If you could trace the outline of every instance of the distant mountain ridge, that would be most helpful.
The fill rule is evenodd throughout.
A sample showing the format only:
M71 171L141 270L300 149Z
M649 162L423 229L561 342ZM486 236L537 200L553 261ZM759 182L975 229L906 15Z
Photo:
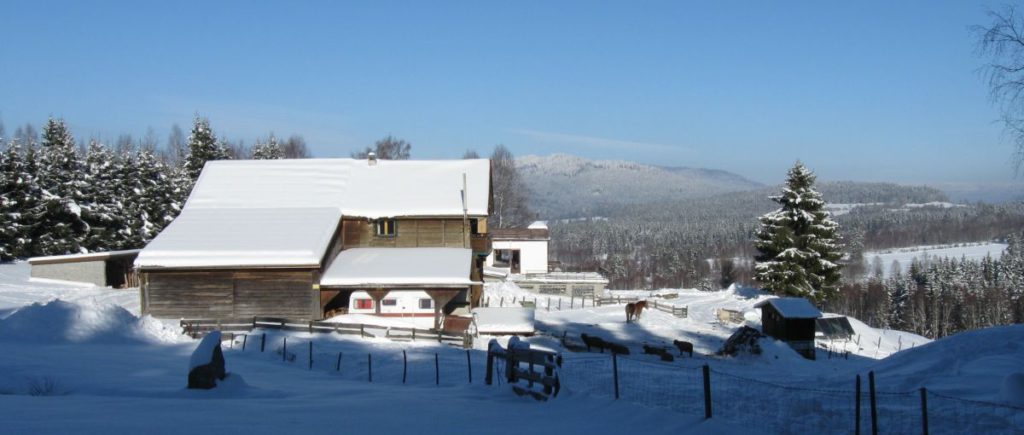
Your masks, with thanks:
M516 159L517 168L530 191L531 206L541 219L567 219L593 217L611 217L641 214L654 215L679 213L681 208L693 207L725 213L766 210L774 207L767 197L778 194L779 186L768 186L724 170L650 165L620 160L593 160L565 154L554 154L547 156L526 155ZM841 181L819 183L818 187L827 202L834 203L881 203L895 205L949 200L947 195L938 189L925 186L904 186L892 183L877 183Z
M610 208L617 209L626 206L714 196L719 194L757 189L765 186L736 174L721 170L679 167L665 167L618 160L592 160L565 154L555 154L547 156L526 155L516 159L516 164L524 181L531 191L532 206L543 217L552 219L597 216Z

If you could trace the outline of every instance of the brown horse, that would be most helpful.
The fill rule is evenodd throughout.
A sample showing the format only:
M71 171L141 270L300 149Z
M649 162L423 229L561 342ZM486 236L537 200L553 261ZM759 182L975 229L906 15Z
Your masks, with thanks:
M647 306L646 300L626 304L625 310L626 314L626 322L630 324L630 321L639 321L642 312Z

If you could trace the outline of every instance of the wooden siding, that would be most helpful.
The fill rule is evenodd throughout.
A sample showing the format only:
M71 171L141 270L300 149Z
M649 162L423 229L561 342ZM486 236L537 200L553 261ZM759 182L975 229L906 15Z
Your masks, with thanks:
M392 237L381 237L375 236L373 223L364 219L349 219L343 220L343 235L342 239L343 249L366 247L466 247L466 236L470 231L470 224L460 219L397 219L396 235Z
M312 319L320 319L319 291L312 288L314 273L308 270L238 270L230 271L152 272L146 272L143 299L143 312L157 317L170 318L232 318L256 316L275 316Z

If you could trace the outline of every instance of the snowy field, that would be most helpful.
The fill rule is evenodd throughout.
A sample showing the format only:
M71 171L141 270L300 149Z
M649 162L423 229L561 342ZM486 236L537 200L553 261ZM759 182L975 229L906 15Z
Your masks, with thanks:
M994 259L999 259L1008 244L990 242L988 243L969 243L952 246L947 245L929 246L917 246L865 252L864 257L868 275L873 273L873 266L877 258L881 265L883 273L886 278L891 275L893 261L898 262L902 273L906 273L914 259L925 260L929 259L952 258L958 259L965 258L969 260L979 261L990 255Z
M562 394L545 404L513 395L506 385L483 386L486 336L477 340L472 351L423 341L413 343L335 335L257 331L246 338L224 343L229 380L213 391L185 390L188 359L197 342L181 336L175 324L138 316L138 292L29 280L27 264L0 265L0 398L4 433L179 433L183 432L288 433L303 431L341 431L345 433L568 433L628 431L642 433L747 433L754 423L760 433L831 433L852 431L853 379L874 369L880 390L893 395L880 398L884 433L904 433L917 426L916 389L925 386L934 394L1024 407L1024 325L964 333L934 343L908 333L875 330L853 320L861 345L846 344L853 353L846 359L804 360L784 345L762 340L762 356L718 357L711 355L739 325L718 323L715 311L723 307L745 312L766 296L742 288L721 291L665 290L655 292L675 298L658 300L689 307L687 319L649 309L637 323L625 324L622 305L578 308L579 299L538 303L536 319L543 333L529 339L533 345L563 351ZM1024 429L1024 417L1005 414L1005 406L982 408L934 396L929 399L942 414L933 418L932 433L1011 433ZM618 358L621 398L614 400L609 354L566 352L558 337L584 332L627 344L632 354ZM643 344L670 344L673 339L685 339L695 344L695 356L664 363L640 350ZM701 366L710 366L716 418L703 420ZM515 297L535 296L508 284L488 287L488 296ZM623 296L653 297L650 292L622 292ZM408 365L403 383L403 351Z

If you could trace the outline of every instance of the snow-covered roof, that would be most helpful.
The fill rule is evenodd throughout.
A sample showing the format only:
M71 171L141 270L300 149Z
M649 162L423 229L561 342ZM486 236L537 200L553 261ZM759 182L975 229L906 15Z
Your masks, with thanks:
M482 307L473 309L472 313L477 333L482 334L531 334L535 332L534 323L534 308L506 307Z
M471 281L472 250L462 248L355 248L341 251L322 275L320 282L321 287L350 287L365 288L388 287L457 287L461 288L482 283Z
M548 229L548 226L546 221L535 221L526 228L531 229Z
M761 308L768 304L772 305L783 317L788 318L799 319L818 318L822 316L822 313L810 303L807 299L794 297L788 297L784 298L773 298L757 303L754 307Z
M483 159L447 160L378 160L374 166L361 159L286 159L272 160L211 161L206 164L186 204L185 209L264 208L338 208L345 217L376 218L406 216L463 216L462 190L464 173L468 192L466 211L471 216L488 216L490 180L489 160Z
M124 250L100 252L48 256L32 257L27 260L29 264L43 264L58 263L79 262L105 260L110 258L129 257L136 255L141 251L138 249Z
M342 217L337 208L185 208L178 217L140 252L134 265L141 268L214 267L255 267L264 266L317 268Z
M180 215L141 252L135 264L139 267L318 267L343 216L366 218L463 216L463 189L467 190L465 212L471 216L488 216L490 193L490 165L487 159L394 161L380 159L373 166L361 159L286 159L274 160L211 161L206 164Z

